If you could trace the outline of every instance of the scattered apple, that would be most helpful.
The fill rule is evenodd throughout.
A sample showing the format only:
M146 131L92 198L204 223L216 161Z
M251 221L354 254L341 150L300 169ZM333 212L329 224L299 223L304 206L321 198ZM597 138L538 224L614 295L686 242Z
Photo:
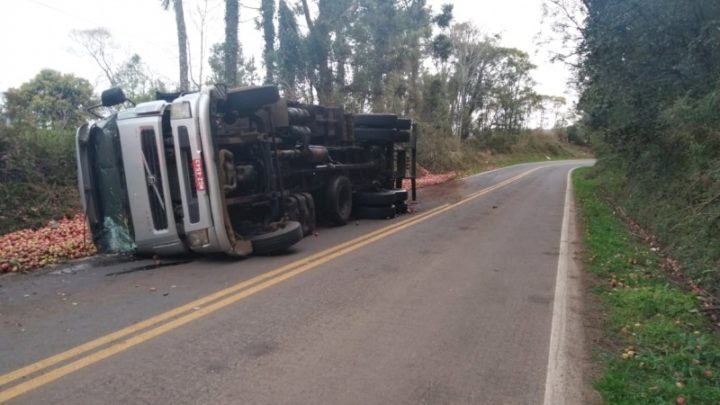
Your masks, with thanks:
M27 271L50 264L59 263L71 259L89 256L96 252L95 248L90 239L83 214L78 214L73 217L50 222L47 226L36 230L27 229L0 236L0 273L7 272L16 272Z

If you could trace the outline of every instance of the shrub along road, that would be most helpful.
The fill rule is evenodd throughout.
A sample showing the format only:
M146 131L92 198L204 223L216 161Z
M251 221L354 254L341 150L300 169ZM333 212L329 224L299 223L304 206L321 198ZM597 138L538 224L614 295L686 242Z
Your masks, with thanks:
M415 213L389 221L364 221L340 228L320 230L319 236L304 239L289 254L236 261L220 258L201 258L188 263L150 269L141 261L94 267L75 266L66 271L33 275L11 275L0 278L0 399L18 403L411 403L562 403L588 402L581 384L583 344L577 321L578 271L571 257L575 251L572 211L566 204L568 171L590 161L569 161L514 166L423 190Z

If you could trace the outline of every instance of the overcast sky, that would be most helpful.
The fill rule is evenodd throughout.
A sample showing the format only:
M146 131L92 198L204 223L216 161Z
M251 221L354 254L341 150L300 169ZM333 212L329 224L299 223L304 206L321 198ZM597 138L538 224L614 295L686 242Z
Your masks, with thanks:
M89 57L81 52L69 35L72 30L105 27L109 29L118 47L118 60L137 52L154 74L167 82L177 82L177 45L173 10L165 11L160 7L160 0L0 0L0 91L17 86L30 79L43 68L49 68L87 78L94 86L106 86L100 71ZM538 68L534 75L538 91L543 94L568 96L567 83L570 74L563 64L550 64L548 57L548 46L538 50L535 38L542 28L541 0L428 0L435 10L439 10L441 4L449 2L455 5L455 22L471 21L488 33L501 33L503 46L515 47L527 51ZM224 0L184 0L194 77L199 74L200 47L199 28L199 10L207 6L206 49L214 43L222 41L224 26ZM259 63L262 44L261 34L255 29L254 20L259 12L249 7L258 7L260 0L242 0L240 32L240 40L246 54L255 55Z

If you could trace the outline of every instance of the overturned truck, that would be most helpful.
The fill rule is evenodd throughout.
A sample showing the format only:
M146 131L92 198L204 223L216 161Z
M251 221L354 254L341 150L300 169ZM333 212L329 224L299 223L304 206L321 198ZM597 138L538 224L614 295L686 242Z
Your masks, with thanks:
M413 201L415 197L415 150L417 131L412 121L392 114L348 114L342 108L306 104L281 98L276 86L233 88L215 85L194 93L157 94L156 100L135 105L117 87L102 93L102 104L89 109L99 119L77 130L77 159L80 190L93 241L100 252L133 252L143 254L172 255L190 252L227 254L235 257L283 251L314 231L317 220L332 225L343 225L353 217L378 219L391 218L407 211L408 191L401 188L402 180L410 178Z

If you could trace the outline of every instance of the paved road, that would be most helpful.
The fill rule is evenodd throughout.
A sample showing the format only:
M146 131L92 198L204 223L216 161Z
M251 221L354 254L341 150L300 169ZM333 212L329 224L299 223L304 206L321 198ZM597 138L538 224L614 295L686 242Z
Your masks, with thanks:
M19 275L0 277L0 402L47 404L167 403L178 404L498 404L542 404L544 398L553 324L553 306L568 171L589 161L518 165L421 191L417 212L391 221L363 221L337 229L321 229L318 236L304 239L290 254L234 261L222 258L197 258L185 264L146 269L147 261L121 262L111 260L101 265L81 265L36 275Z

